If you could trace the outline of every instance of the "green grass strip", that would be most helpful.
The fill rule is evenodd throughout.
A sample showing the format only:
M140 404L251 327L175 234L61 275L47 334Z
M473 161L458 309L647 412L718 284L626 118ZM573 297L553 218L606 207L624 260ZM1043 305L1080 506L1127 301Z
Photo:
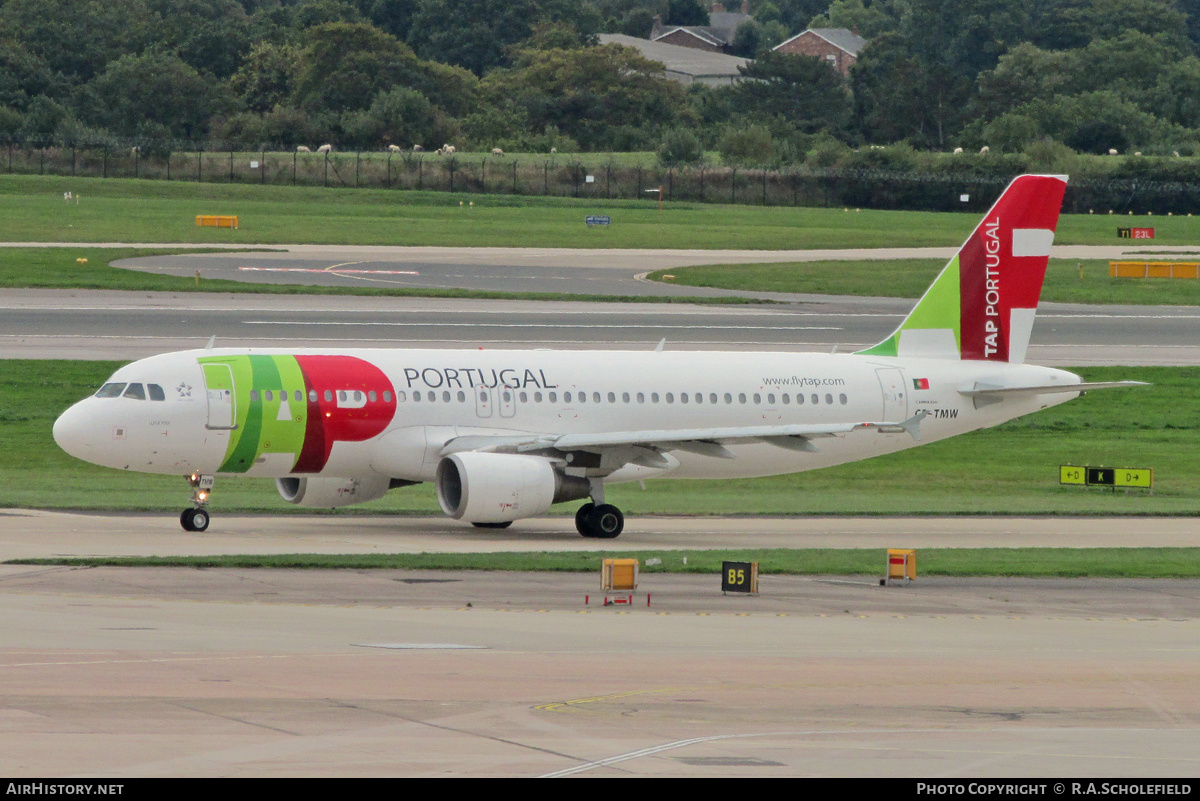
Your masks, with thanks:
M637 558L644 573L719 573L723 561L757 561L762 575L883 575L886 568L886 549L810 549L664 550L596 552L361 554L300 554L155 557L83 557L10 560L5 564L76 566L314 569L406 569L566 572L598 571L604 558ZM1017 577L1200 578L1200 548L1133 548L930 548L917 551L918 576ZM648 559L661 560L661 564L645 566Z
M702 265L654 271L648 278L670 284L747 291L911 298L920 298L946 264L942 259L866 259L750 264ZM1160 278L1140 279L1110 277L1108 260L1050 259L1041 296L1043 301L1101 304L1162 305L1200 305L1200 279ZM1128 260L1168 261L1198 261L1195 257L1173 256L1169 259L1142 255Z
M594 196L578 198L361 189L15 175L0 175L0 200L6 211L0 218L0 241L285 244L304 242L325 244L597 248L739 249L778 250L865 247L959 246L979 221L980 214L773 206L750 206L668 201L660 212L656 200L605 199L593 183ZM1200 232L1191 217L1063 215L1055 244L1130 244L1117 238L1117 227L1155 227L1155 245L1200 245ZM196 215L238 215L238 230L196 227ZM585 226L587 215L610 215L611 226ZM78 204L63 201L64 191L81 196Z

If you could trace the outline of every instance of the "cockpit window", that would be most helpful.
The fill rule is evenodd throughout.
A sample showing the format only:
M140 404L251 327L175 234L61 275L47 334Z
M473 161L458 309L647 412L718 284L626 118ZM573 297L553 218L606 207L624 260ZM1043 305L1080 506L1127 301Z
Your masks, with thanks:
M147 388L150 400L155 401L165 401L165 394L163 389L160 385L154 384L148 384Z
M119 397L126 387L126 383L106 383L100 388L94 396L98 398L110 398Z
M145 391L143 385L139 383L130 383L124 393L123 397L141 400L145 400L146 398Z

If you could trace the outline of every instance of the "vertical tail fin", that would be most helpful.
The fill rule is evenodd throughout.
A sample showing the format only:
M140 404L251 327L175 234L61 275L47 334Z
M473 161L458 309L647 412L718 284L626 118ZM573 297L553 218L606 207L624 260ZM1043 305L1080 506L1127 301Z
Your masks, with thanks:
M1025 356L1066 185L1067 176L1023 175L1015 178L895 332L882 342L859 353L871 355L932 357L1022 363Z

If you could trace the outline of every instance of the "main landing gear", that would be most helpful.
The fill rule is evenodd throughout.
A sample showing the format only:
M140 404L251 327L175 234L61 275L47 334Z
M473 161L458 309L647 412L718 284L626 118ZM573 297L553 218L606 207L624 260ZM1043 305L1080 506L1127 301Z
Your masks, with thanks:
M624 521L623 515L617 507L609 504L597 504L589 502L578 510L575 518L577 530L582 536L590 538L616 538L623 531Z
M206 508L216 477L208 475L193 474L187 477L188 484L193 488L192 508L184 509L180 516L180 524L185 531L194 532L203 532L209 527L210 516Z
M624 524L624 516L618 508L605 502L605 489L602 477L589 478L591 501L580 508L577 512L575 520L578 532L584 537L607 539L616 538L622 532Z

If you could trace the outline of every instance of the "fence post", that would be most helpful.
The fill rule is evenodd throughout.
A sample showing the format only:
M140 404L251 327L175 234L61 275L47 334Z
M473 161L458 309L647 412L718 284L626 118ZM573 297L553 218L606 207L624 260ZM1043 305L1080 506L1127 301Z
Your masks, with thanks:
M230 167L230 182L233 183L234 181L234 152L231 148L230 153L229 163Z
M700 202L705 202L704 191L704 170L702 165L700 169L699 192L700 198Z
M481 162L481 194L487 194L486 185L486 155Z
M767 204L767 170L764 168L762 171L762 201L764 206L768 205Z
M45 146L43 142L43 145L40 149L40 174L44 175L45 153Z
M637 169L638 178L637 189L637 197L640 198L643 191L643 177L642 168L640 165Z
M103 145L103 168L102 177L107 178L108 149L108 145Z
M329 152L324 153L323 170L323 183L325 187L328 187L328 176L329 156Z
M512 166L513 167L512 190L512 194L517 194L517 182L518 160L514 159Z
M265 147L261 152L259 165L260 171L260 185L265 184L266 165L265 160Z
M72 169L71 171L72 177L76 177L76 147L74 144L72 147L72 158L71 165ZM10 153L11 151L11 145L10 147ZM10 171L11 173L11 166Z
M733 167L731 174L731 195L730 204L736 204L736 167Z
M669 199L673 199L673 169L669 169L668 171L667 194Z
M606 165L606 199L611 198L611 163Z
M548 160L544 164L544 187L543 196L549 196L548 187Z
M360 173L361 155L361 151L356 151L356 172L355 177L356 181L355 184L356 188L360 188Z
M386 188L391 188L391 168L392 152L389 151L387 159L386 170L387 168Z
M197 181L198 183L202 182L202 149L197 149Z
M168 149L166 156L166 180L169 182L171 179L170 173L172 152Z

